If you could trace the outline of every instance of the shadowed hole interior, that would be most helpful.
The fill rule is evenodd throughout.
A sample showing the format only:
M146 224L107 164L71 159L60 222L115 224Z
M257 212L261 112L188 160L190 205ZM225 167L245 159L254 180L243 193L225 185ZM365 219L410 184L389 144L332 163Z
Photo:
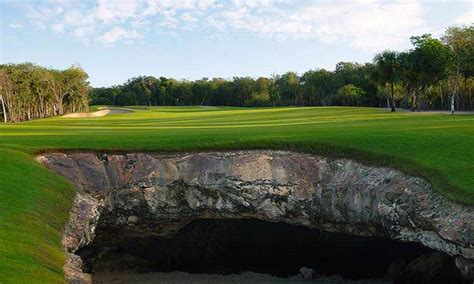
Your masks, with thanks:
M314 269L318 275L332 275L337 274L350 279L383 278L400 263L406 264L414 261L423 255L428 255L434 251L418 244L398 242L377 238L322 232L315 229L281 223L274 223L252 219L198 219L189 223L168 239L148 236L144 234L127 237L125 231L118 227L97 227L95 240L78 252L84 262L84 271L91 273L132 271L136 272L166 272L178 270L190 273L227 274L250 271L282 277L290 277L298 274L300 268L304 266ZM445 256L448 261L443 266L449 278L457 277L452 259Z

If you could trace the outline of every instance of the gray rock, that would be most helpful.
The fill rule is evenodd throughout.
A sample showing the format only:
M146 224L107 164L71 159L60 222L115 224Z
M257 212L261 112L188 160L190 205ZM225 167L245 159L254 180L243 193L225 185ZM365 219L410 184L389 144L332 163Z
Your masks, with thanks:
M129 216L127 220L129 223L134 224L138 222L139 220L140 219L136 216L132 216L134 215L130 216Z
M462 279L455 280L459 274L454 262L450 258L443 254L436 252L438 253L425 254L407 264L402 273L394 278L395 282L402 283L460 283Z
M316 277L316 273L314 269L306 267L301 267L299 271L302 277L302 278L307 279L314 279L312 278Z
M474 279L474 262L470 260L459 257L460 258L456 258L455 263L458 268L461 272L464 278L469 279Z

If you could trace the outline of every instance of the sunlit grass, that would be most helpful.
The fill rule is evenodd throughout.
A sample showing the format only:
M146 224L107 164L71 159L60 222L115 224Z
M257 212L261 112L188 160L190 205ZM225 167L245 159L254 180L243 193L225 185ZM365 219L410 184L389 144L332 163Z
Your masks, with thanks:
M33 160L34 153L52 149L137 150L167 152L224 149L286 149L336 157L348 157L369 164L398 168L407 173L424 177L432 183L435 189L447 197L462 203L474 205L474 115L453 116L429 113L389 112L383 109L330 107L320 108L223 108L201 107L126 107L134 113L116 114L98 118L52 118L15 124L0 124L0 282L60 282L62 278L61 266L63 259L59 242L60 230L65 221L73 193L72 187L59 177L47 171Z

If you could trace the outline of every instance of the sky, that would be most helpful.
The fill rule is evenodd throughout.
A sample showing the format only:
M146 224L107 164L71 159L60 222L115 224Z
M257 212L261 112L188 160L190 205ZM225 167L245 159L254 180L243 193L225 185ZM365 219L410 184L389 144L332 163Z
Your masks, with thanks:
M192 80L203 78L245 76L257 77L293 71L301 73L311 69L322 68L332 70L339 61L369 62L376 53L385 49L405 50L410 48L409 36L429 33L439 38L448 26L474 23L474 0L454 1L445 0L435 1L407 0L402 1L348 0L333 1L325 0L149 0L50 0L37 1L0 0L0 63L32 62L47 67L64 69L74 64L82 67L88 73L91 85L97 87L121 84L131 77L142 75L161 76Z

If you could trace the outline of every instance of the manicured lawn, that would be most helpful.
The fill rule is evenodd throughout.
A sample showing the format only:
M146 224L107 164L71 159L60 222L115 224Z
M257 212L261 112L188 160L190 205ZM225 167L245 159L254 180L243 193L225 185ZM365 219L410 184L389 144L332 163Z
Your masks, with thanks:
M41 282L61 282L63 278L61 268L64 259L60 243L60 231L67 217L67 212L75 191L67 182L38 165L33 158L33 153L50 149L138 150L161 151L188 151L218 149L251 149L260 148L287 149L337 157L348 157L370 164L394 167L411 174L424 177L431 182L438 191L451 199L474 206L474 115L451 115L400 112L392 114L385 110L366 108L265 108L253 109L185 107L180 108L162 107L158 108L136 108L134 113L114 115L98 118L75 119L53 118L10 125L0 124L0 282L24 283Z

